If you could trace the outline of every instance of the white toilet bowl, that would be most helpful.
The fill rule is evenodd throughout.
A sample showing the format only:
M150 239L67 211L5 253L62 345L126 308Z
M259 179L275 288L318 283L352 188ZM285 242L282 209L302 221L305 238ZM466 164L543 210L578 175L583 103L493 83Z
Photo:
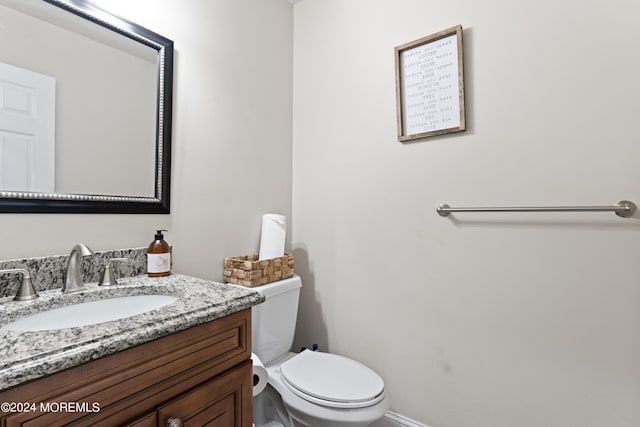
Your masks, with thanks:
M254 288L265 297L265 302L252 308L252 349L264 364L268 374L268 385L254 400L254 422L256 427L362 427L367 426L382 418L390 406L382 379L373 371L360 363L345 357L332 354L306 350L298 354L289 352L293 342L301 283L300 276L289 278Z
M344 357L327 353L313 352L307 350L299 354L288 353L266 367L269 375L269 383L280 397L288 418L281 422L287 427L362 427L367 426L381 418L389 408L389 402L384 389L384 384L379 376L362 364Z

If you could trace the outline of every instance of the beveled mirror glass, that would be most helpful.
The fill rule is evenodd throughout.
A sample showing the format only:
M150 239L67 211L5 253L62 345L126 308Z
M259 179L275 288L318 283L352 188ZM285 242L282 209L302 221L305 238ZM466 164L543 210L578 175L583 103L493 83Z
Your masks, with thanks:
M0 212L47 213L169 213L170 187L171 116L173 67L173 41L129 21L115 16L84 0L0 0Z

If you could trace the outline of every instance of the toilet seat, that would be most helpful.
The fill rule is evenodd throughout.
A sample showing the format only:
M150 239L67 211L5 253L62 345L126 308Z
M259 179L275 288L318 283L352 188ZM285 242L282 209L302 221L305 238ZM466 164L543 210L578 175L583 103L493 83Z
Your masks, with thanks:
M345 357L333 354L306 350L281 364L280 370L283 382L289 390L299 397L313 403L323 406L335 408L360 408L374 405L385 398L384 381L374 371L358 362Z

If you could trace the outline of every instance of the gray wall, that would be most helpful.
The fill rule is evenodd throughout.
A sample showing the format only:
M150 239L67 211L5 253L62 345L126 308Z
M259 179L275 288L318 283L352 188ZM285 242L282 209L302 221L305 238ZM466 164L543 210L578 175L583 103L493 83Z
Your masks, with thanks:
M600 2L560 1L306 0L294 6L294 143L293 244L304 283L296 346L319 342L321 347L365 362L384 377L392 400L392 410L433 427L628 427L640 425L640 262L640 216L623 220L612 214L460 214L444 219L434 212L440 203L462 206L614 204L626 198L640 203L640 149L636 126L640 93L637 21L640 17L640 4L628 1ZM469 126L467 132L402 144L396 141L394 47L459 24L464 27L465 77Z

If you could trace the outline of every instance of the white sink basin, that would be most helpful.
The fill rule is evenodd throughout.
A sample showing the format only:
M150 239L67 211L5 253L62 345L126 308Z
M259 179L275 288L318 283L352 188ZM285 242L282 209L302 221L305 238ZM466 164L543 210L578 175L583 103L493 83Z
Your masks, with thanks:
M0 329L16 331L36 331L60 329L87 326L121 319L148 312L176 302L178 298L173 296L159 295L139 295L132 296L109 298L76 304L49 310L27 316L2 326Z

